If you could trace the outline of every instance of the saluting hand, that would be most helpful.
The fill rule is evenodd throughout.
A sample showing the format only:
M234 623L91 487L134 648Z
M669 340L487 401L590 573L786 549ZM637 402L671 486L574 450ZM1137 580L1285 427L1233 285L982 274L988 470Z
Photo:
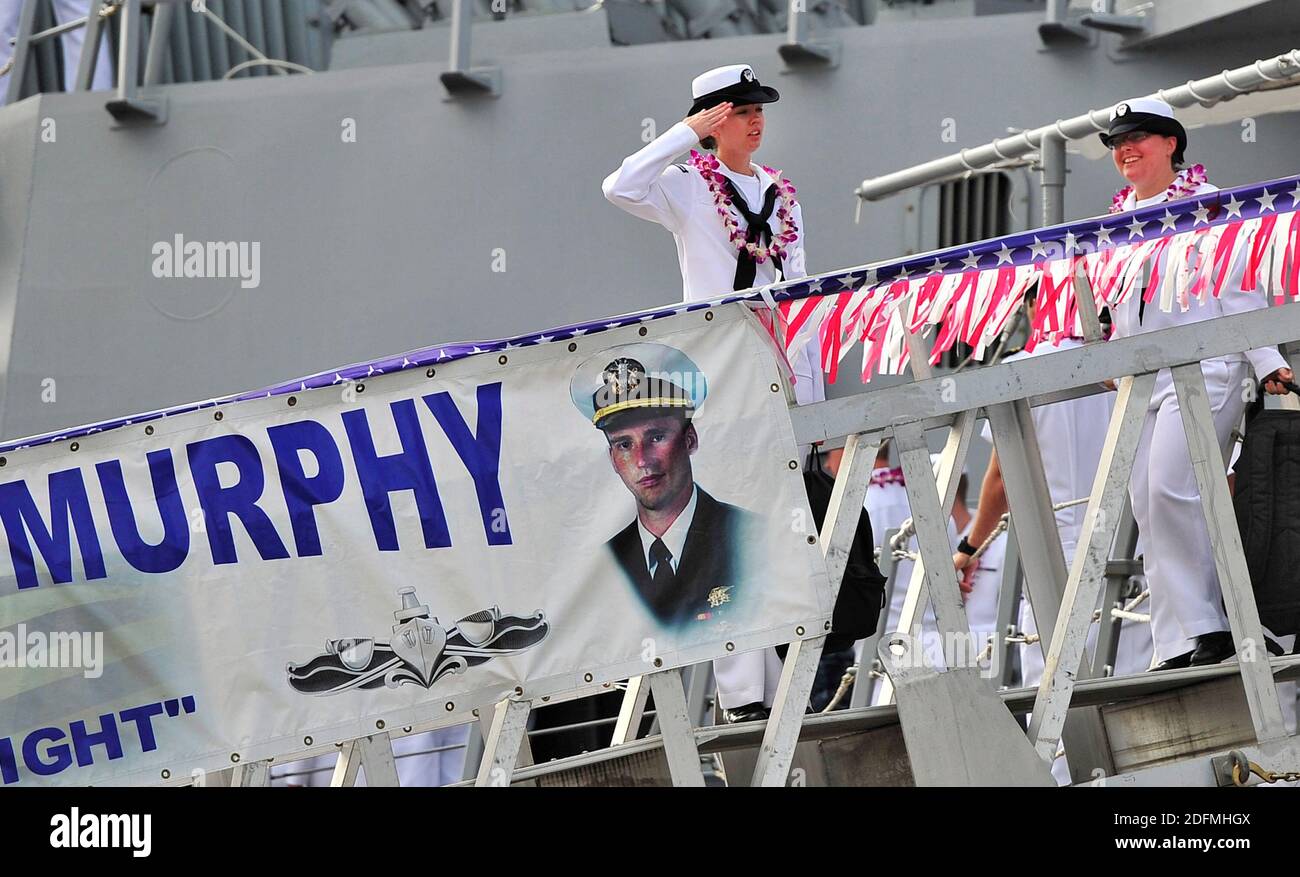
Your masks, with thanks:
M1267 393L1274 395L1286 395L1289 391L1282 385L1286 382L1294 382L1294 376L1293 371L1289 368L1282 368L1277 370L1264 379L1264 388Z
M731 102L726 102L687 117L684 121L691 127L701 141L714 133L717 129L729 116L732 110Z

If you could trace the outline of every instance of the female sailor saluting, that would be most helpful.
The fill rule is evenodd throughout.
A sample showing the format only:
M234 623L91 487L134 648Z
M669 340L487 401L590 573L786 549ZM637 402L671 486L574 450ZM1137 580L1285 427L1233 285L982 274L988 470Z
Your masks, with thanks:
M674 234L686 302L714 298L739 290L806 276L802 211L792 186L778 171L752 163L752 156L761 144L765 126L763 105L780 99L777 90L759 83L750 66L741 64L715 68L695 78L692 84L693 105L687 118L623 161L620 167L602 182L606 199L635 216L661 224ZM817 339L791 355L795 398L801 404L825 399ZM673 165L672 160L690 149L690 162ZM696 145L717 154L696 152Z
M760 84L748 64L718 67L694 78L689 116L627 159L602 182L606 199L635 216L661 224L673 234L678 253L685 301L718 298L734 291L806 276L802 212L792 186L778 171L752 163L752 156L761 144L765 126L764 105L779 99L777 90ZM720 704L729 723L766 718L781 674L781 662L773 648L721 658L714 662ZM816 337L790 355L795 397L800 404L825 400L818 341ZM672 165L674 158L690 149L690 162ZM697 152L696 145L717 154Z

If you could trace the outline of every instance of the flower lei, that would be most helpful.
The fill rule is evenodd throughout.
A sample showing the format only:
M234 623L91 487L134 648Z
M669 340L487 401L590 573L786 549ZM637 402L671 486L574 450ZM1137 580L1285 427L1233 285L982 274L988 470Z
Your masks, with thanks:
M905 486L905 480L902 468L880 469L872 473L870 480L870 485L882 487L894 484Z
M727 191L724 176L719 170L720 162L716 156L691 150L691 163L706 182L713 197L717 212L722 219L730 241L737 246L737 251L746 250L757 263L763 264L770 255L784 259L788 256L786 247L798 239L799 230L794 221L795 187L778 171L766 166L761 168L772 177L777 186L778 193L775 214L780 221L780 227L767 247L746 240L746 233L741 231L731 209L732 201Z
M1199 187L1207 181L1206 168L1201 164L1197 164L1179 171L1174 180L1165 192L1165 201L1176 200L1194 195ZM1134 187L1130 185L1119 190L1115 193L1109 213L1113 214L1123 212L1125 202L1129 194L1134 192Z

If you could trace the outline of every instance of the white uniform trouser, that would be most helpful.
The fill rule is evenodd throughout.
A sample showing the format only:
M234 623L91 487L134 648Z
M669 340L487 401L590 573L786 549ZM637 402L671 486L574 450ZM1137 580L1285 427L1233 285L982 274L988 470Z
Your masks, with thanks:
M1136 674L1145 671L1151 664L1152 642L1149 624L1125 620L1121 627L1114 671L1115 676ZM1020 646L1022 684L1027 687L1037 686L1041 680L1045 667L1044 653L1039 642ZM1026 634L1037 634L1037 628L1028 600L1022 599L1019 609L1019 629ZM1063 754L1052 763L1052 775L1059 785L1068 785L1071 780L1067 758ZM1090 627L1085 649L1085 658L1095 650L1099 627L1094 623ZM1067 566L1073 563L1076 545L1068 542L1062 545Z
M1229 629L1198 489L1190 459L1178 400L1169 370L1162 370L1158 375L1137 450L1130 486L1133 512L1144 541L1144 568L1150 587L1151 625L1157 663L1194 650L1196 636ZM1248 363L1212 359L1201 363L1220 450L1228 448L1231 431L1239 424L1245 409L1245 390L1253 380Z
M1130 675L1146 671L1152 664L1153 643L1149 624L1125 620L1121 626L1113 674L1117 676ZM1020 654L1023 682L1024 686L1036 686L1041 680L1045 664L1041 643L1020 646ZM1018 625L1022 633L1037 634L1037 628L1027 600L1021 601ZM1085 655L1095 649L1099 628L1096 623L1090 626ZM1067 564L1071 560L1074 548L1067 545L1069 552L1066 556Z
M761 702L764 706L772 707L782 670L782 662L774 648L765 648L715 660L713 664L718 693L718 703L724 709L734 709L748 704Z

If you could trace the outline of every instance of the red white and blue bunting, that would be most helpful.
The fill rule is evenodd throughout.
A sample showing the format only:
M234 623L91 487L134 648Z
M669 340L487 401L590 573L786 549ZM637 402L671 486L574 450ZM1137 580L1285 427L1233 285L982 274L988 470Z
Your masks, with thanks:
M1136 293L1166 312L1223 293L1232 284L1277 304L1300 297L1300 176L1201 195L1140 209L1002 237L926 255L783 284L772 290L787 351L820 336L823 368L832 382L854 343L862 342L861 378L902 372L909 358L905 332L933 338L930 360L933 365L959 341L971 346L980 360L1019 308L1027 292L1036 288L1036 311L1026 348L1081 333L1074 278L1080 271L1089 281L1097 308L1118 305Z
M1300 296L1300 182L1297 176L985 241L932 254L809 277L704 301L686 302L494 340L446 343L328 370L258 389L0 443L0 454L149 422L201 409L366 380L374 376L416 368L429 371L464 358L598 335L602 332L738 302L746 302L789 350L819 334L824 370L834 381L841 363L858 340L863 342L862 375L902 372L908 362L905 328L914 333L934 336L932 364L961 340L981 355L1003 329L1036 282L1038 307L1027 346L1080 333L1072 276L1080 265L1087 272L1098 306L1121 303L1139 288L1145 264L1156 266L1144 296L1168 312L1178 303L1222 293L1244 259L1240 282L1245 291L1267 296L1274 305Z

